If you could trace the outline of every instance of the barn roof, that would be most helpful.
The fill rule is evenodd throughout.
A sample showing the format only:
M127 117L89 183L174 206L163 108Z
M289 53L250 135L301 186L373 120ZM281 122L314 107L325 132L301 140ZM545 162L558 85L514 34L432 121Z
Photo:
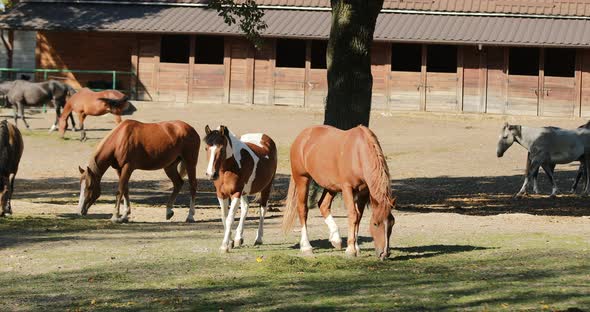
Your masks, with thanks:
M516 14L528 14L558 16L590 16L590 0L477 0L384 0L384 4L383 8L387 10L406 10L452 12L491 13ZM124 3L149 4L185 5L204 4L209 0L120 0L116 1L100 0L20 0L24 2L73 3ZM264 6L302 7L313 8L330 8L330 0L255 0L259 5Z
M384 41L500 45L551 46L590 47L590 19L582 18L547 18L523 16L481 15L454 13L396 12L380 13L375 32L375 40ZM216 12L199 6L140 5L127 2L113 3L83 3L43 2L22 2L8 13L0 16L0 28L7 29L52 30L68 30L114 32L198 34L240 35L239 27L226 25ZM313 10L268 8L264 17L269 27L263 32L264 37L327 38L329 34L330 22L330 10Z

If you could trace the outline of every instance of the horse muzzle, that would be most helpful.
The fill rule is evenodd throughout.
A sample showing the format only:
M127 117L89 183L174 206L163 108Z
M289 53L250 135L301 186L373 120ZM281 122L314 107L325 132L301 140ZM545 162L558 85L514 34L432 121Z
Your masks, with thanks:
M213 174L206 173L206 177L210 180L217 180L219 178L219 174L218 172L214 172Z
M375 251L377 257L382 261L389 257L390 255L389 251L384 251L381 249L376 248Z

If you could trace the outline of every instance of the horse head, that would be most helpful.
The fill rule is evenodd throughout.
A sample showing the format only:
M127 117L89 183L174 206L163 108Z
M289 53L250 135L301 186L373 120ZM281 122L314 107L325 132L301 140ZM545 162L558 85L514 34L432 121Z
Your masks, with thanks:
M81 174L80 181L80 195L78 207L80 215L86 215L90 206L94 204L95 202L101 195L100 178L98 177L98 173L92 171L90 167L86 167L86 171L79 166L79 170Z
M208 164L206 171L206 176L211 180L216 180L219 176L219 171L220 171L222 162L233 155L231 148L231 141L229 137L229 132L228 128L222 125L216 130L211 130L208 124L205 129L206 135L204 139L206 152L207 152Z
M390 238L395 221L391 211L396 205L396 198L394 197L390 203L377 203L372 199L371 207L376 207L372 209L370 232L373 238L375 251L375 255L382 260L389 257L390 253L389 251L390 247Z
M506 150L511 147L511 146L516 140L516 138L520 136L521 126L517 125L510 125L507 123L505 123L501 131L497 147L497 157L502 157Z

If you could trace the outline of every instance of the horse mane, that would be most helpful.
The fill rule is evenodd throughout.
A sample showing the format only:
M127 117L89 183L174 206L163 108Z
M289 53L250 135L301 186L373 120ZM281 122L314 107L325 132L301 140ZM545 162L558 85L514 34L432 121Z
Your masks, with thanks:
M367 127L360 125L359 127L364 133L367 139L368 147L374 153L368 153L373 157L373 162L365 162L363 170L365 177L365 182L367 183L371 196L375 201L379 202L381 207L383 208L382 215L383 218L387 218L387 216L390 212L390 208L394 201L393 200L391 192L391 186L389 169L386 160L379 142L375 134ZM373 207L375 210L377 207Z
M0 175L4 175L8 174L8 168L10 165L10 135L8 127L8 123L6 119L0 122Z
M111 106L115 106L116 107L120 106L124 104L129 100L129 96L127 95L123 95L123 97L118 99L104 98L106 97L97 98L100 100Z

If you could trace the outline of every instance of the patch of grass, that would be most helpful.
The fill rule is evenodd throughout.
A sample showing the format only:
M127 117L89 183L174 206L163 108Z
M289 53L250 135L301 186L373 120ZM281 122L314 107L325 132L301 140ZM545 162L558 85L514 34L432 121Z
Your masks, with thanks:
M286 310L435 311L478 310L565 310L569 308L587 309L590 305L590 265L587 240L576 236L543 234L503 235L478 235L460 240L455 237L448 238L455 244L433 244L430 236L406 238L393 249L391 259L379 262L369 250L363 250L361 258L347 259L343 252L319 247L314 257L302 257L289 244L279 243L236 249L229 254L220 255L217 250L218 238L208 239L212 229L203 224L194 226L146 224L111 225L107 220L70 219L66 218L26 218L0 219L0 243L5 239L5 234L18 235L21 241L50 229L56 240L49 249L37 250L29 244L25 253L17 244L0 251L0 256L10 255L0 273L0 306L4 310L139 311ZM26 267L45 265L45 270L30 272Z

